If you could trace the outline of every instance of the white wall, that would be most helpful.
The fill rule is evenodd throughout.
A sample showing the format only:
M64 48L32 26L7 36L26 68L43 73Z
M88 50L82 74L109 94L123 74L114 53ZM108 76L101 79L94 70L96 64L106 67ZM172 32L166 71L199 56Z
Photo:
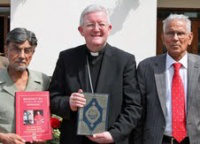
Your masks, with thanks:
M31 63L30 68L36 70L41 71L49 75L52 75L60 50L61 51L84 43L84 39L80 35L77 29L79 24L79 18L82 11L85 7L91 4L99 4L103 5L108 8L113 26L112 32L109 38L108 42L112 45L116 46L135 55L138 62L145 58L156 54L156 16L157 0L69 0L11 0L11 29L18 27L24 27L35 32L39 40L39 44L34 55Z

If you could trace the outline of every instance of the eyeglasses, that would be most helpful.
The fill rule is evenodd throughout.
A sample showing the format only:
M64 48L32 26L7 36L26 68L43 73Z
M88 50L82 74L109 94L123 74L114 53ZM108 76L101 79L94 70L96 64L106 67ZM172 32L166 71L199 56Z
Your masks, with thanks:
M85 23L85 25L88 29L92 29L96 28L96 25L99 29L103 29L107 27L109 25L106 23Z
M26 48L22 49L15 47L9 49L11 53L17 55L21 54L22 51L24 51L24 54L27 55L31 55L34 51L34 49L32 48Z
M164 34L169 38L174 38L176 36L180 39L181 39L185 38L188 33L183 32L169 31Z

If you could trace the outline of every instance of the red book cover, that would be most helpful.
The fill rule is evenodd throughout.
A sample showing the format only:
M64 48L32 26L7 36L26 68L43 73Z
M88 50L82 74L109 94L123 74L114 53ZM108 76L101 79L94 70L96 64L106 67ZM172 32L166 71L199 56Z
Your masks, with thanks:
M50 111L49 96L49 92L47 91L36 91L32 92L28 91L30 92L16 92L16 134L20 135L26 141L30 141L39 140L43 141L47 140L52 139L52 130L50 120Z

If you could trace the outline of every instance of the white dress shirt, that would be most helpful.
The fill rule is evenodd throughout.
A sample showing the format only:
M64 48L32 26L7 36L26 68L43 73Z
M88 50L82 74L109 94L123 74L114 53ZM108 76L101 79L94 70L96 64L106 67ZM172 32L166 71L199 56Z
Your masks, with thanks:
M165 130L164 135L171 136L172 136L172 107L171 94L172 80L174 72L173 64L177 62L168 54L167 53L166 60L166 104L167 112L165 118L166 122L166 126ZM187 75L188 63L187 58L188 60L188 54L186 53L183 58L179 61L177 61L183 65L181 67L179 73L182 79L184 87L185 95L185 109L187 106L187 88Z

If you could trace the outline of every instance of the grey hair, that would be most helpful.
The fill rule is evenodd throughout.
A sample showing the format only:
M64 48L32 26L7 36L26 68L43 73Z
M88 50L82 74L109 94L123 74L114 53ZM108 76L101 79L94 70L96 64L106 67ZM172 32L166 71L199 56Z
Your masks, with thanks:
M189 32L191 32L191 20L190 22L189 17L182 14L171 14L164 20L163 21L163 32L167 31L166 30L167 25L170 21L177 20L181 20L185 21L187 30Z
M10 42L17 43L17 44L21 44L28 40L28 42L29 42L31 46L35 48L37 45L37 40L36 36L33 32L28 30L24 28L16 28L14 29L7 34L6 41L6 45L8 46Z
M91 5L87 7L86 7L81 14L80 19L80 25L81 27L84 23L84 16L89 13L98 12L104 12L106 14L108 23L110 24L110 20L108 14L108 13L105 7L98 5Z

